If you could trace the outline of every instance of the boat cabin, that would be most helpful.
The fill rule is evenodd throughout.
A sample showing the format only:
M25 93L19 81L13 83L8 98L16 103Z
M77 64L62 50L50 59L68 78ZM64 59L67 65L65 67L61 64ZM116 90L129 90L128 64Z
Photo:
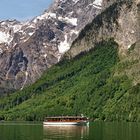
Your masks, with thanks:
M82 121L86 121L89 119L87 117L81 116L57 116L55 117L47 117L46 116L45 121L50 122L72 122L75 121L73 122Z

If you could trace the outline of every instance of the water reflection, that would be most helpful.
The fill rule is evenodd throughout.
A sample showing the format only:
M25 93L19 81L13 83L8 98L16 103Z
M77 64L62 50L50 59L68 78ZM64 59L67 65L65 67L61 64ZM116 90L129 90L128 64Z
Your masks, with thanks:
M140 140L140 123L127 123L107 122L90 122L90 126L48 126L43 127L42 123L36 123L26 122L20 123L14 122L10 123L4 122L6 123L0 123L0 140Z
M72 125L74 126L45 126L43 127L44 131L44 140L49 140L49 139L53 140L57 139L57 140L61 139L59 140L65 140L65 139L69 140L73 140L75 139L80 140L78 139L83 140L88 139L89 131L89 127L87 126L78 126Z
M27 123L26 122L22 123L17 123L11 122L9 123L0 123L0 140L42 140L43 138L42 126L41 124Z
M89 139L90 140L140 140L140 124L138 123L126 123L110 122L95 122L90 126Z

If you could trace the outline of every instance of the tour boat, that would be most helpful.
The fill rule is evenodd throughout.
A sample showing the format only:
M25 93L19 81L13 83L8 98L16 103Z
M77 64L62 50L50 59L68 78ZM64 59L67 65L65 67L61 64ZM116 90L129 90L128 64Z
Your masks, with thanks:
M46 125L85 125L89 123L89 119L87 117L83 116L57 116L53 117L46 117L43 123L44 127Z

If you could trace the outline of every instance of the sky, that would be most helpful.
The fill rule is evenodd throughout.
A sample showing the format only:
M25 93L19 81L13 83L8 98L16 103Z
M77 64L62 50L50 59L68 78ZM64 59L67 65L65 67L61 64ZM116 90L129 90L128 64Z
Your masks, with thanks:
M11 19L16 19L22 21L30 19L41 14L44 10L48 8L49 6L54 0L0 0L0 20Z

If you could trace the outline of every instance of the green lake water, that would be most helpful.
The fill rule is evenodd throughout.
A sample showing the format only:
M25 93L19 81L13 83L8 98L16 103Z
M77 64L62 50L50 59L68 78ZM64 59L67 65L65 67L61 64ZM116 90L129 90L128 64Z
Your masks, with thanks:
M140 123L126 123L98 122L93 122L88 126L44 126L40 123L19 123L9 122L11 123L5 122L7 123L0 123L0 140L140 140Z

